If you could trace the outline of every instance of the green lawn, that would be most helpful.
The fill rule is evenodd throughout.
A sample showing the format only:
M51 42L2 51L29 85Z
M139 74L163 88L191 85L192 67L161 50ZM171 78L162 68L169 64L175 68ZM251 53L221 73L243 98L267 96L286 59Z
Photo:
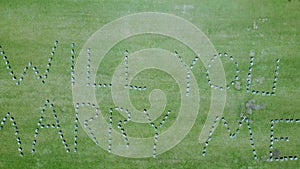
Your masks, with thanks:
M158 1L130 1L124 0L110 1L84 0L44 1L25 0L21 1L14 0L8 1L0 0L0 44L5 52L15 75L19 78L30 60L43 75L47 67L48 60L55 40L59 40L48 76L43 85L30 67L21 85L16 86L6 67L5 60L0 60L0 120L9 112L17 124L19 133L17 137L9 117L0 133L0 168L247 168L296 168L300 165L299 161L268 162L270 147L270 119L300 119L300 92L299 88L300 80L300 30L300 0L275 0L269 1L253 0L201 1L197 0L164 2ZM213 44L217 52L226 52L234 57L239 64L242 91L231 89L227 91L226 102L223 114L233 132L238 128L238 121L247 101L254 98L257 103L266 103L266 109L256 111L247 117L253 121L251 125L258 160L254 160L246 122L235 139L230 139L226 127L220 121L206 150L206 157L201 156L204 143L198 143L199 136L208 114L212 89L208 86L203 63L197 62L193 69L200 95L199 111L195 124L185 138L172 149L153 158L128 158L115 155L97 146L83 130L83 124L78 126L78 152L73 152L75 113L72 94L71 75L71 44L75 42L75 62L80 51L91 35L107 23L124 16L140 12L161 12L175 15L188 20L204 32ZM128 38L115 45L107 54L98 67L96 83L110 83L115 70L124 58L125 48L131 53L148 48L161 48L173 52L175 49L189 66L195 55L190 48L171 38L158 35L146 34ZM155 122L157 126L169 108L173 112L159 132L167 131L176 120L180 107L180 92L175 80L169 74L157 69L146 69L133 78L131 85L148 86L146 91L129 90L129 95L132 103L137 110L150 109L149 96L152 90L158 88L165 92L167 100L165 110ZM289 137L289 142L274 142L273 150L278 149L281 156L300 156L299 141L300 123L274 123L274 137ZM53 105L65 139L71 151L67 153L56 129L40 129L38 137L34 138L35 130L41 116L41 111L48 98ZM255 52L252 89L261 91L266 90L270 91L272 87L276 59L280 58L276 96L265 97L246 93L246 82L248 71L250 50ZM108 109L114 106L109 88L96 89L96 97L100 108L106 121L109 122ZM131 122L126 125L127 135L134 137L153 137L153 129L150 125ZM221 58L225 70L227 82L233 81L235 66L229 59ZM43 124L56 124L49 106L45 110ZM20 157L16 137L21 138L21 145L24 156ZM35 154L31 153L33 139L36 139ZM116 114L113 119L122 120L123 116ZM112 127L119 131L115 122Z

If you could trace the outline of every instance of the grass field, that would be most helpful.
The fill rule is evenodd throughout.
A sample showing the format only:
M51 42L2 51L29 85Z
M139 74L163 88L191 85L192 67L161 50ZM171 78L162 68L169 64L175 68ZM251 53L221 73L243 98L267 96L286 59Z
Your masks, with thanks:
M258 0L196 1L198 0L165 2L157 1L95 1L72 0L58 1L14 0L10 1L0 0L0 43L12 69L7 69L6 60L0 60L0 120L10 113L0 131L0 168L250 168L297 168L300 164L299 160L277 161L269 162L271 119L300 119L300 92L299 87L300 47L300 0L280 0L264 1ZM257 158L255 161L249 138L249 131L245 122L236 137L232 140L220 117L218 124L206 149L206 156L201 156L206 143L199 143L199 137L211 107L212 88L208 85L205 72L205 65L199 60L192 70L199 93L200 100L198 114L194 124L182 141L174 147L154 158L129 158L116 155L95 144L84 128L82 117L89 117L95 114L79 114L80 122L77 135L74 133L75 107L72 93L71 76L71 43L75 43L75 62L88 39L103 26L121 17L140 12L157 12L175 15L189 21L205 33L217 52L231 54L239 64L239 79L243 88L239 91L232 89L226 91L226 101L223 115L233 132L237 129L241 113L245 111L245 103L254 98L257 104L265 103L266 107L251 114L244 113L250 120ZM159 117L153 122L158 126L169 109L172 111L164 126L159 129L158 133L164 133L176 123L176 118L180 115L181 99L180 83L170 74L154 68L141 71L129 82L134 86L147 86L147 91L128 90L130 102L136 110L150 109L151 105L149 101L164 104L162 112L154 112ZM115 70L124 65L124 53L126 49L132 54L146 48L160 48L173 53L175 49L182 57L182 61L189 65L196 55L189 47L169 37L152 34L146 34L130 37L116 44L104 57L97 70L95 82L111 84ZM300 157L299 142L300 123L279 123L274 124L274 137L289 137L289 142L282 141L274 142L272 151L274 156L276 150L280 151L280 156L295 156ZM276 59L280 58L276 96L267 96L255 95L246 92L246 85L250 54L255 52L251 90L271 91L274 78ZM100 88L95 91L95 96L103 117L108 124L110 116L109 109L115 107L110 88ZM153 138L153 129L149 124L131 122L124 126L128 137ZM45 84L41 83L32 69L35 65L40 73L44 75L53 45L57 39L58 43ZM235 74L235 65L229 59L221 58L226 75L227 83L232 81ZM38 136L34 137L41 116L43 116L42 124L60 124L60 128L39 129ZM124 120L125 113L114 112L113 117L114 121L112 128L120 135L121 131L117 127L117 121ZM15 85L27 65L31 60L32 64L20 85ZM19 132L16 136L10 117L16 122ZM74 152L74 135L78 136L77 152ZM32 155L32 143L36 139L35 151ZM40 113L47 100L49 100L44 113ZM96 118L90 125L99 126ZM58 130L62 130L64 136L61 140ZM81 109L90 112L92 108L85 107ZM54 117L53 110L55 109L58 123ZM63 139L69 146L64 148ZM76 66L74 71L81 71ZM19 146L17 137L21 138ZM21 151L24 157L19 157ZM9 74L13 69L14 75ZM15 75L17 80L11 79ZM54 107L50 108L51 102ZM70 152L65 152L69 148Z

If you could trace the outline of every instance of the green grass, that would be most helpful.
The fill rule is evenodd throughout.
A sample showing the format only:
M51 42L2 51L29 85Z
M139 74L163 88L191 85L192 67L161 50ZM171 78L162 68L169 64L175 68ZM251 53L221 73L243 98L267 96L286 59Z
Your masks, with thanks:
M298 168L300 161L276 162L269 163L263 160L268 157L269 149L270 120L277 118L300 118L300 92L299 88L300 78L299 68L300 64L300 37L299 33L300 21L300 2L296 0L276 0L272 1L248 0L239 1L231 0L221 2L216 0L206 1L201 2L196 0L186 2L180 1L165 2L155 1L86 1L80 0L50 1L18 0L8 1L1 0L0 5L0 43L4 49L15 72L19 76L23 72L23 68L30 60L42 71L46 69L46 65L54 40L60 40L46 84L42 85L36 78L33 71L28 72L22 85L17 87L8 72L3 61L0 61L0 118L4 117L7 112L11 112L18 126L23 149L24 157L19 157L13 129L9 118L0 133L0 168ZM220 124L214 133L207 149L207 156L202 158L202 149L205 144L198 144L198 138L206 118L210 103L210 89L207 84L203 64L199 62L193 69L199 87L200 97L200 110L195 124L189 134L174 148L160 155L156 159L150 158L131 159L117 156L109 153L96 145L86 134L80 126L78 136L78 152L66 153L62 143L55 129L42 129L37 139L36 154L31 155L31 145L34 138L34 131L41 115L40 111L47 98L54 103L58 118L66 140L72 149L75 113L72 98L72 90L70 79L70 51L72 42L76 43L76 57L86 41L92 34L107 23L125 15L146 11L162 12L176 15L191 22L202 30L209 38L218 52L226 52L234 56L239 63L241 83L245 85L249 61L249 52L252 50L256 52L253 78L265 78L262 84L256 84L255 89L259 90L271 88L274 67L276 58L281 58L276 97L254 96L245 92L245 88L241 91L228 90L226 106L223 114L232 129L236 128L244 104L250 99L254 99L259 103L265 102L267 108L248 116L253 120L252 129L259 161L253 160L252 149L250 145L247 127L245 124L236 139L230 139L225 127ZM177 50L185 58L188 65L194 56L188 48L175 40L165 37L147 34L129 38L116 45L105 57L98 70L97 81L109 83L114 70L124 57L123 53L125 48L132 52L146 48L154 47L161 48L171 51ZM178 87L170 75L157 70L148 70L142 72L135 77L132 83L136 85L145 85L154 88L158 87L167 93L168 101L167 107L178 111ZM283 155L300 155L298 139L300 124L284 124L275 124L274 135L279 136L290 136L290 142L282 142L274 143L274 147L280 150ZM110 90L100 89L96 93L101 109L106 110L113 105ZM150 90L144 95L136 91L130 91L130 96L137 109L149 106L148 97ZM151 136L152 128L143 124L130 124L128 128L132 135L146 137ZM232 69L234 65L223 58L227 81L231 81L234 73ZM51 124L55 122L48 109L44 118ZM169 126L176 119L173 113L170 120L162 130L167 130ZM194 7L183 12L184 5L191 5ZM254 21L259 25L257 30L251 29ZM269 18L265 23L258 18Z

